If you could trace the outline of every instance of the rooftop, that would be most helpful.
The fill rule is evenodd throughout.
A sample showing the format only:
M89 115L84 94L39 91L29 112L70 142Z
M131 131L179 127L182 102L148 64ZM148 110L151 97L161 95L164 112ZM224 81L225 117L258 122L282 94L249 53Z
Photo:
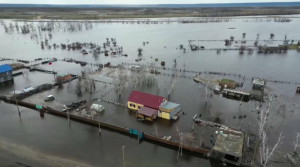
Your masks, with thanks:
M215 145L213 148L213 150L219 152L231 155L237 157L242 157L243 141L243 135L226 134L220 135L222 134L219 134L215 143Z
M260 79L254 79L253 82L253 84L260 85L264 86L265 81Z
M164 103L163 103L158 107L163 108L169 110L170 110L179 106L181 105L179 104L178 104L170 102L166 102Z
M1 65L0 68L0 73L11 71L12 71L12 68L7 64L3 65Z
M154 95L141 92L137 91L132 91L132 92L128 98L127 101L129 101L135 103L141 104L147 107L151 108L156 109L158 110L160 106L164 99L164 97Z
M158 111L155 109L150 108L146 107L143 107L139 109L138 112L140 114L150 117Z
M70 74L57 74L58 77L64 77Z

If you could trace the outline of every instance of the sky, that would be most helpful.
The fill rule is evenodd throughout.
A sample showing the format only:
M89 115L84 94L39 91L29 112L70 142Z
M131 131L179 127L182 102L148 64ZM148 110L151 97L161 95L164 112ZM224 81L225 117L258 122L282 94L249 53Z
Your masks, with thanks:
M295 2L297 0L0 0L0 3L6 3L27 4L191 4L212 3L235 3L254 2L289 2L293 1Z

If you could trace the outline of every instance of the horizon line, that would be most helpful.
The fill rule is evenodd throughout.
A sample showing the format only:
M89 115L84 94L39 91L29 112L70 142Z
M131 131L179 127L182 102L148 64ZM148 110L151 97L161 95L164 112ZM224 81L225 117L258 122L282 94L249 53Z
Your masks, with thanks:
M23 4L30 5L191 5L208 4L252 4L269 3L300 3L300 1L287 1L285 2L232 2L222 3L224 2L216 3L165 3L141 4L118 4L120 3L113 4L109 3L111 4L60 4L42 3L35 3L37 4L31 3L0 3L1 4L6 4L25 5Z

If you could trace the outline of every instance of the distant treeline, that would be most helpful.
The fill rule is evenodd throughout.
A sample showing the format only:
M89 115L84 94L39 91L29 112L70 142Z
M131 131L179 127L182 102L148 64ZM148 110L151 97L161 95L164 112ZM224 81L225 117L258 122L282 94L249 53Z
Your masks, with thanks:
M262 3L221 3L201 4L161 4L141 5L99 5L97 4L93 5L89 4L85 5L72 5L42 4L0 4L0 8L197 8L218 7L289 7L294 6L292 7L300 6L300 2L264 2Z

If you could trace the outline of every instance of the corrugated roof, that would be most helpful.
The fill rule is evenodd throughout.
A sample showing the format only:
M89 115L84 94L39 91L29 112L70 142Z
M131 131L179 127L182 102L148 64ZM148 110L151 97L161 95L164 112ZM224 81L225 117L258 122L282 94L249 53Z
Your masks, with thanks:
M163 101L164 97L154 95L141 92L137 91L132 91L132 92L128 98L127 101L128 101L144 105L145 107L149 107L155 109L159 109L159 107Z
M12 68L7 64L3 65L1 65L0 68L0 73L11 71L12 71Z
M179 104L178 104L171 102L166 102L164 103L159 107L162 108L169 110L177 107L181 105Z
M146 107L143 107L139 109L138 112L140 114L150 117L158 111L155 109L150 108Z
M215 143L215 145L213 148L215 151L231 155L237 157L242 157L243 143L243 135L241 135L225 134L228 136L226 137L223 135L219 134Z

